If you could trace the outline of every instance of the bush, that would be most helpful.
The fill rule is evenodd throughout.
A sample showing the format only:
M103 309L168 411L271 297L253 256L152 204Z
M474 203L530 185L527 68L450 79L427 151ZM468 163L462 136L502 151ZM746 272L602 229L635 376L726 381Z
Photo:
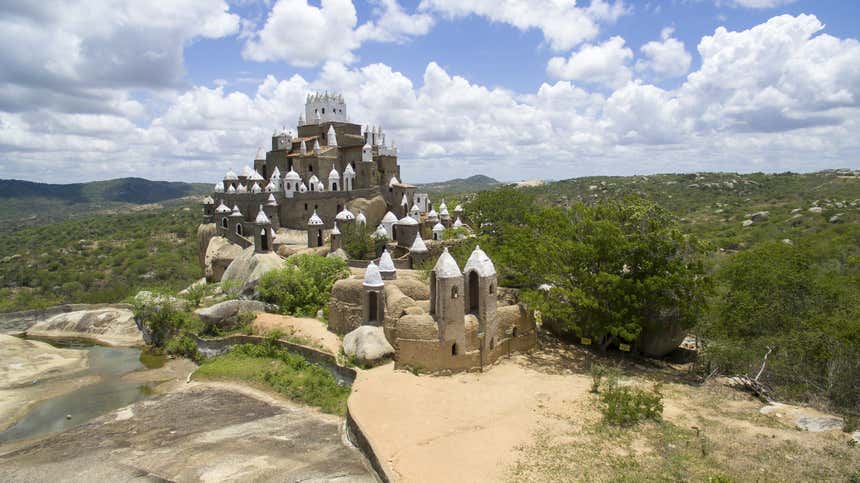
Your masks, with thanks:
M193 324L190 315L178 307L177 300L170 295L151 292L141 292L132 300L133 312L136 320L143 324L147 329L152 339L152 344L157 347L164 347L169 340L179 334L182 330L191 328Z
M635 387L625 386L619 386L612 380L600 394L601 410L605 422L617 426L630 426L644 420L651 419L657 421L661 420L663 408L662 396L658 391L650 392Z
M351 259L372 259L381 255L382 250L385 245L386 240L377 240L372 237L372 233L367 224L359 224L354 222L345 224L340 228L341 234L341 246Z
M321 257L314 255L298 255L289 259L286 267L268 272L261 277L258 287L260 298L264 301L278 305L282 313L291 315L310 316L315 316L319 310L327 305L334 282L349 275L349 271L345 262L336 258Z
M166 345L165 349L168 354L172 354L178 356L185 357L193 361L199 361L200 357L195 340L187 334L183 334L183 335L169 340Z

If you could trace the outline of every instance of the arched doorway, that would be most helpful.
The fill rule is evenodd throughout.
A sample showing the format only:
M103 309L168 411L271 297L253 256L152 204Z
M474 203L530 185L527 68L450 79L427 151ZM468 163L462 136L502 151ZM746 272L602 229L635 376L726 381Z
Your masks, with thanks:
M479 310L479 283L477 271L470 271L468 277L468 287L469 301L468 312L470 313L477 314Z
M241 224L237 224L236 227L236 234L240 236L243 236L243 227Z
M332 185L332 191L338 191L338 186L337 182L333 182Z
M261 238L261 250L264 251L268 251L269 249L269 245L268 234L267 234L265 229L263 229L260 236Z
M323 246L323 236L322 229L319 229L317 235L317 245L318 247Z
M221 224L224 229L228 228L228 221L227 217L223 217L222 220Z
M375 292L369 292L368 297L369 297L368 304L368 322L373 323L379 322L377 317L378 307L378 294Z

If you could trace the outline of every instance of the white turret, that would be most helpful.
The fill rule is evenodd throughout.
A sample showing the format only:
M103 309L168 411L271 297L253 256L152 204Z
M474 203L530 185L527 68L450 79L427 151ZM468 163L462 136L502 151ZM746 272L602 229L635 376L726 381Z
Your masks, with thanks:
M362 161L368 163L373 162L373 156L372 147L369 142L363 146L362 151Z
M305 155L307 155L307 148L305 140L303 139L300 144L300 154L304 156Z
M384 280L388 280L396 278L396 270L391 256L387 249L384 249L379 262L379 270L381 275Z
M280 170L279 170L277 166L273 169L273 170L271 174L270 179L275 180L279 180L281 176Z
M373 288L385 286L381 275L379 269L372 260L367 267L365 273L363 284L365 287L369 287Z
M366 225L367 221L366 217L363 212L364 211L360 211L358 215L356 216L355 220L357 225Z
M262 225L267 225L271 224L271 222L264 211L262 205L259 205L258 213L256 217L255 222Z
M224 178L225 181L236 181L238 178L235 172L231 169L229 169Z
M312 215L309 219L308 221L308 225L315 226L319 226L323 225L323 222L321 218L320 218L315 210Z
M340 184L340 176L337 170L333 167L329 174L328 178L329 190L332 191L337 191L343 188Z
M227 207L222 201L216 209L216 213L230 213L231 211L229 207Z
M440 223L436 223L432 229L433 241L440 241L444 239L445 226Z
M356 219L352 212L345 208L343 210L336 215L336 220L341 221L348 221Z
M389 237L388 232L385 227L381 223L377 228L373 234L374 238L381 239L388 239Z
M413 204L412 208L410 210L410 216L416 220L416 221L420 221L420 208L416 205L418 204Z
M421 237L419 232L416 236L411 247L409 249L411 253L424 253L428 252L428 248Z
M337 142L336 133L332 123L332 126L331 124L327 133L327 144L334 147L338 146Z
M316 186L317 186L316 189L317 192L323 192L325 188L325 187L322 182L318 182Z
M283 182L284 189L284 193L286 197L292 198L295 192L299 190L301 179L299 175L291 168L284 177Z
M346 191L352 191L353 187L353 182L356 174L351 164L348 163L344 170L344 187Z
M224 188L223 183L216 183L214 186L214 192L219 193L224 192Z
M255 160L265 160L265 154L262 148L263 147L258 147L258 149L255 156Z
M318 139L315 139L313 149L313 153L317 155L320 153L320 147Z
M262 190L257 182L254 182L251 187L250 192L253 193L260 193Z

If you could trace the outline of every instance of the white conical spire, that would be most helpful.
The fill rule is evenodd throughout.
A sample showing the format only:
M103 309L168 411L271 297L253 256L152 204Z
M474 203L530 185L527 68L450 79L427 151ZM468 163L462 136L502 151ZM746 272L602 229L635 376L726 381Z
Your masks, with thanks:
M495 275L496 273L493 263L483 250L481 250L479 246L476 246L466 263L463 271L467 273L470 271L476 271L480 277L486 277Z
M320 152L320 147L319 143L317 139L315 139L313 149L314 154L319 154Z
M367 221L366 216L365 216L363 211L360 211L358 215L356 216L355 220L357 225L366 225Z
M319 225L323 225L323 221L322 220L318 215L315 209L314 212L308 221L308 225L319 226Z
M327 142L329 146L338 146L337 142L336 133L332 123L329 128L327 135Z
M423 253L428 251L426 245L420 235L420 233L418 233L415 238L411 247L410 248L410 252L415 253Z
M300 144L300 154L302 155L306 155L307 153L307 147L304 139L303 139Z
M264 211L262 205L259 205L258 213L255 220L257 224L271 224L270 220Z
M445 247L434 268L437 278L448 278L461 277L462 273L457 265L456 261L448 251L448 247Z
M262 147L258 147L258 149L256 153L255 160L265 160L265 154Z
M271 174L270 179L278 179L282 176L281 175L279 168L276 166L273 170Z
M381 276L379 269L372 260L367 267L365 273L363 284L366 287L380 287L385 286Z
M384 249L379 262L379 271L387 273L396 272L396 269L393 262L392 258L386 247L386 249Z

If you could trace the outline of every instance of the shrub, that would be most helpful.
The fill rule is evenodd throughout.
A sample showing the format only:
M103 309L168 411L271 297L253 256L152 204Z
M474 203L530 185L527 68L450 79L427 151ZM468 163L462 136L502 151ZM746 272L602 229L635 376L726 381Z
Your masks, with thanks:
M190 315L179 308L176 299L165 294L141 292L132 300L133 312L136 320L145 325L152 339L152 345L162 348L169 340L177 335L184 329L192 327L192 321Z
M334 282L349 275L349 271L345 262L336 258L321 257L313 255L298 255L289 259L285 268L268 272L261 277L258 288L261 299L279 306L282 313L294 315L315 316L317 312L327 304Z
M172 354L178 356L185 357L193 361L199 361L200 357L195 340L187 334L183 334L183 335L169 340L166 345L165 349L168 354Z
M658 392L651 392L629 386L619 386L614 382L607 385L600 395L601 409L605 422L617 426L630 426L644 420L651 419L657 421L661 419L663 410L662 395Z
M341 246L351 259L373 259L380 255L385 244L386 240L377 240L372 237L372 233L367 224L359 224L354 222L345 224L340 228L341 234Z

